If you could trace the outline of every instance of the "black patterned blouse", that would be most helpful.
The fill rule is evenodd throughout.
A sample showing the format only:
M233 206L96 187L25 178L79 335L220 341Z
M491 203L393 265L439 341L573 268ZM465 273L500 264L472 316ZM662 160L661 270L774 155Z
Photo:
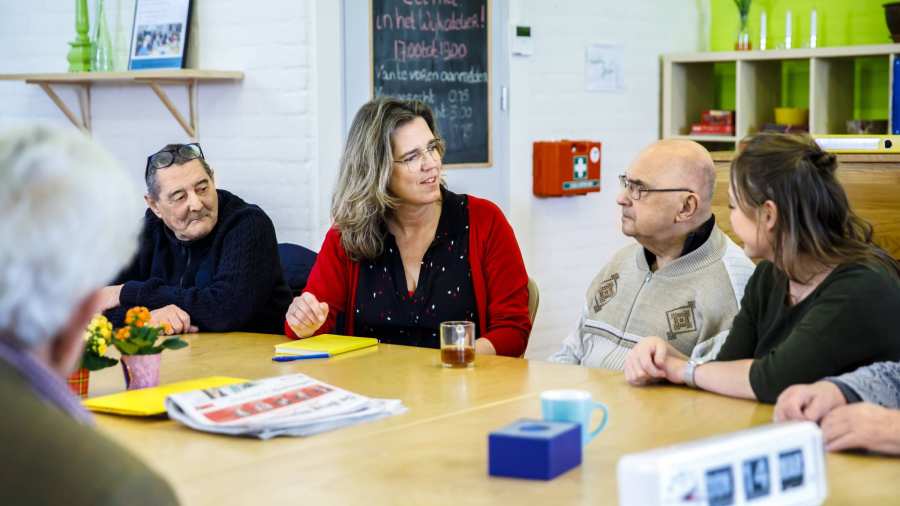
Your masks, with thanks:
M377 259L361 261L356 297L355 322L358 335L378 338L385 343L439 348L439 328L441 321L468 320L477 323L477 312L469 262L469 234L468 197L442 189L442 208L435 238L424 255L416 289L411 295L408 291L402 259L394 236L385 228L384 252Z

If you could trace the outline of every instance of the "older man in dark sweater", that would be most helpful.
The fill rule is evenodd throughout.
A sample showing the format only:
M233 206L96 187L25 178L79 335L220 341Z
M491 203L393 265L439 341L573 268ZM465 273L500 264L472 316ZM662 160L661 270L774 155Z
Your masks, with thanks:
M105 314L116 325L121 324L127 309L134 306L148 306L154 323L171 323L174 333L205 331L246 331L280 333L283 315L291 301L291 293L283 278L273 223L261 209L226 191L216 189L213 174L198 144L171 144L149 157L146 174L147 194L144 199L148 205L137 257L102 294Z

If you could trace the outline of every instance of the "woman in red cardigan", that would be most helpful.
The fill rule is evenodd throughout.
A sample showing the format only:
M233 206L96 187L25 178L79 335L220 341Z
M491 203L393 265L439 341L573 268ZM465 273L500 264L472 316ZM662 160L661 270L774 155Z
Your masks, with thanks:
M484 199L450 192L442 180L443 141L438 137L432 111L424 103L381 97L364 105L354 119L342 158L338 184L332 201L333 226L327 234L303 294L294 299L286 315L285 332L292 339L336 331L379 338L382 342L439 348L439 322L454 320L476 321L476 353L521 356L525 350L531 327L528 311L527 274L512 228L496 205Z

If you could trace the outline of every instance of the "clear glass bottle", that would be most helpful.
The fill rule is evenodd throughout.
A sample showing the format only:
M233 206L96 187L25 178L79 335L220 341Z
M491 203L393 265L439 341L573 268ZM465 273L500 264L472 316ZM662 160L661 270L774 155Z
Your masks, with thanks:
M741 13L740 15L737 39L735 46L735 50L751 50L752 46L750 38L750 34L748 20L748 14Z
M113 60L111 39L105 13L104 0L96 0L96 5L94 25L94 32L92 38L92 71L107 72L113 70Z

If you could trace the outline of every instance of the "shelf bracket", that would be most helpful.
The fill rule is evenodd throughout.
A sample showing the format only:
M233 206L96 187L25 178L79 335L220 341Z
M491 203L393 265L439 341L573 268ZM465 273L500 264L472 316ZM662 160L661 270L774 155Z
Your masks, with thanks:
M90 83L72 83L76 88L80 111L80 120L75 114L65 103L59 96L52 87L50 82L34 81L25 81L31 84L37 84L71 122L75 126L89 135L91 131L91 106Z
M152 80L136 79L135 82L147 84L154 92L171 114L192 140L196 141L198 132L198 121L196 105L197 93L198 86L196 79L171 81L159 80ZM160 85L162 84L185 84L187 88L187 92L189 107L189 120L184 117Z
M133 82L148 85L190 138L195 142L198 138L198 127L199 123L197 109L198 83L197 79L146 79L136 78ZM89 135L92 127L91 114L91 82L56 82L40 80L26 80L27 83L38 85L72 124ZM188 119L182 114L161 86L166 84L185 85L187 90L188 104ZM56 84L74 86L77 94L80 116L76 114L60 97L52 87Z

